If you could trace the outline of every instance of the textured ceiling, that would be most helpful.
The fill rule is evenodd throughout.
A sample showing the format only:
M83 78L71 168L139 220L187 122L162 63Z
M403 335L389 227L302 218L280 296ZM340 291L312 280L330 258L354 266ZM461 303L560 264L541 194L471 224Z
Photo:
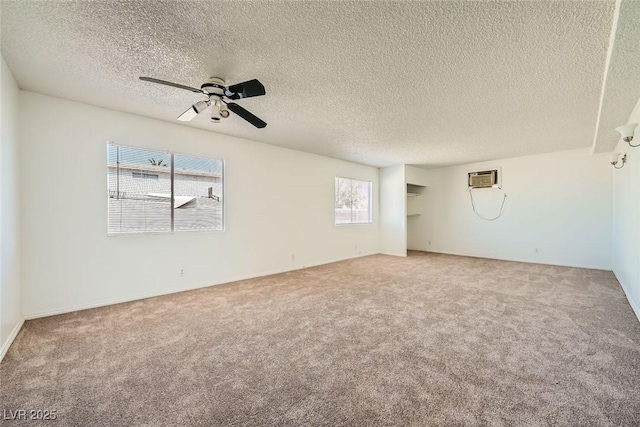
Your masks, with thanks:
M269 123L260 131L235 116L215 126L202 116L187 125L194 127L377 166L405 163L431 167L591 146L593 141L615 1L545 2L191 2L187 1L73 2L2 2L2 52L20 87L32 91L170 121L200 98L194 93L138 81L138 76L150 76L197 87L210 76L221 76L231 83L257 78L266 86L267 95L238 102Z
M600 117L593 142L594 152L610 152L614 150L621 136L615 130L615 128L626 123L640 96L640 0L625 0L620 3L617 24L615 28L614 39L610 54L610 61L607 65Z

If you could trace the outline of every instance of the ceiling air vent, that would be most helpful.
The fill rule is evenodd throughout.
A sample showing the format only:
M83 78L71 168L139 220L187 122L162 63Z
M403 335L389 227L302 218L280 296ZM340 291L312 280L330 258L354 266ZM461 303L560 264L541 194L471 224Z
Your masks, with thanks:
M498 170L496 169L483 171L471 172L468 173L468 184L469 188L490 188L499 187L498 182Z

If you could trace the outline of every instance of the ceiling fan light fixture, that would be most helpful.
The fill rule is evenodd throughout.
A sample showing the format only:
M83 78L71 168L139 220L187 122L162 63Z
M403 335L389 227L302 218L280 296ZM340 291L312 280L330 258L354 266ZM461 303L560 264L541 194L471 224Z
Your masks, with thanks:
M211 104L210 121L213 123L219 123L222 117L221 111L222 103L220 98L214 95L210 95L210 106Z
M192 108L195 112L197 116L199 114L203 111L209 106L209 102L205 101L199 101L192 106Z
M196 117L210 105L209 101L199 101L191 106L191 107L178 117L178 120L183 121L190 121Z
M219 103L213 103L211 106L210 121L213 123L219 123L221 119L221 115L220 108L218 104Z
M230 116L230 112L228 109L226 104L225 103L221 103L219 109L220 116L223 118L227 118Z

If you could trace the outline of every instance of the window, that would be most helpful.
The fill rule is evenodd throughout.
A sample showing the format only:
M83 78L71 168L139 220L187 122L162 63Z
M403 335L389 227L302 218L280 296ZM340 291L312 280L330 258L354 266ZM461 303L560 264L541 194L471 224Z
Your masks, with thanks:
M335 225L346 224L363 224L372 222L371 203L372 183L367 181L361 181L347 178L335 177Z
M151 174L138 172L132 172L133 179L134 178L153 179L157 180L159 179L159 175L155 174Z
M206 158L111 144L107 144L108 217L108 233L112 234L206 230L223 230L223 160Z

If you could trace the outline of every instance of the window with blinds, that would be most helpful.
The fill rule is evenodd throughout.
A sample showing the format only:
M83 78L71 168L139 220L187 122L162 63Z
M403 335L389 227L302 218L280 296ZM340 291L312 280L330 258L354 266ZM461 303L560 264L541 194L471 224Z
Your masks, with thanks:
M209 230L223 230L223 172L224 162L219 159L205 158L147 149L118 145L110 143L107 147L108 221L108 234Z
M372 182L364 181L340 177L335 177L335 225L352 224L361 224L372 223Z

